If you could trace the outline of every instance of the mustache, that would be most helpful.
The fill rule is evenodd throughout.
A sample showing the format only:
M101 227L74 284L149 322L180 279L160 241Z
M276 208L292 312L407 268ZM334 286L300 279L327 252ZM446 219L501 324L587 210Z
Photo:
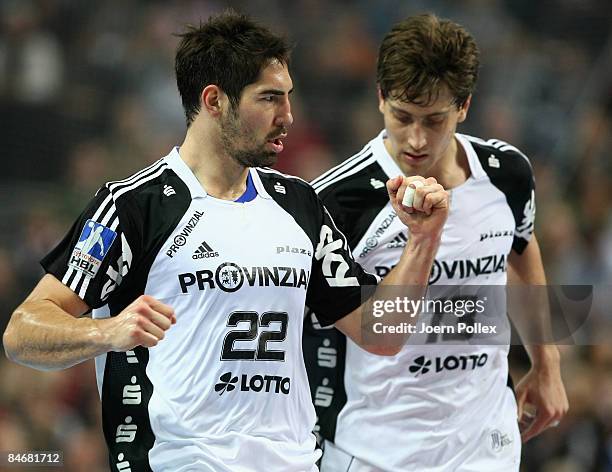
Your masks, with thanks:
M279 137L280 135L287 134L287 128L283 127L281 128L279 128L273 132L268 135L266 139L273 139Z

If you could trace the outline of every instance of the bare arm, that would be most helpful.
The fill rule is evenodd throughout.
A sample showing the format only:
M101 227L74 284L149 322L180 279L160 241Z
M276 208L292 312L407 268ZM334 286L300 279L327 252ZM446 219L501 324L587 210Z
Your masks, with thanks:
M523 342L533 367L517 385L516 391L519 410L519 420L523 417L525 403L536 405L536 415L533 421L522 434L524 442L544 431L548 427L561 419L568 410L568 402L560 372L560 357L557 345L544 343L550 340L550 313L546 293L544 289L531 291L528 303L534 305L527 311L532 319L526 320L513 317L518 332L523 340L536 336L540 343ZM512 252L509 257L509 285L546 286L546 279L537 238L533 235L523 254ZM522 293L519 288L518 297Z
M18 363L41 370L55 370L69 367L109 351L125 351L140 345L151 347L164 337L164 333L176 320L172 309L151 297L141 296L115 317L104 319L92 319L81 316L89 310L87 304L71 290L52 275L47 274L41 280L24 302L13 313L3 337L4 347L8 358Z
M406 298L419 299L425 294L432 265L439 246L442 230L448 214L449 205L448 194L433 178L425 179L421 177L402 178L396 177L387 183L391 203L397 215L409 229L409 239L397 265L392 269L378 287L399 286L404 288ZM375 345L368 344L363 337L363 331L368 328L373 320L362 318L366 312L365 304L336 322L335 326L356 343L369 352L381 355L395 355L401 350L402 344L409 336L405 335L400 338L393 336L385 343L385 337L379 337ZM409 183L417 179L422 180L426 185L416 189L413 207L407 208L402 205L403 196ZM387 324L392 320L416 323L417 318L406 316L406 313L386 313ZM374 295L375 299L380 292L380 287Z

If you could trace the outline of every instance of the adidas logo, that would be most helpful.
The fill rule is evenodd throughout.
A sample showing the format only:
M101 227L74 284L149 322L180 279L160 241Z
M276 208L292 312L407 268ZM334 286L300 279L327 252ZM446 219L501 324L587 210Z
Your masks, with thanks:
M176 192L172 186L168 185L164 185L163 190L163 194L166 196L176 195Z
M495 155L491 154L488 159L488 163L489 167L496 168L500 168L500 163L499 159L496 158Z
M419 356L419 357L415 359L413 365L409 366L409 371L417 376L420 374L424 374L429 372L432 361L427 359L423 356Z
M201 245L195 250L192 256L192 259L198 259L218 257L219 253L215 251L204 241L202 241Z
M370 181L370 183L374 189L377 189L385 187L385 185L381 180L373 178L371 178Z
M276 182L276 183L274 186L275 191L278 193L286 194L286 189L280 182Z
M394 239L387 244L387 248L401 248L405 247L408 239L406 234L403 233L399 233Z
M226 372L220 376L219 381L214 388L215 392L219 393L220 396L227 391L228 393L236 388L235 384L239 381L237 376L232 377L232 372Z

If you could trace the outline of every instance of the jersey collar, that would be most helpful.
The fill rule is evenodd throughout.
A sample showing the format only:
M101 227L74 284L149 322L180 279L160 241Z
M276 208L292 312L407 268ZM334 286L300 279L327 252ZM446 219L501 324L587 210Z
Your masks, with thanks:
M403 173L384 145L384 139L386 136L386 131L384 128L370 143L374 156L382 168L389 178L393 178L403 174Z
M168 164L176 173L187 186L191 194L192 198L196 198L200 197L203 198L207 196L207 193L202 185L187 165L182 159L179 154L179 147L177 146L172 149L170 154L166 157L166 161Z
M389 178L393 178L403 174L403 173L384 145L384 139L386 136L386 130L384 129L370 142L375 157L382 168ZM469 166L473 178L478 179L485 177L486 174L482 167L474 149L467 137L459 133L455 133L456 138L465 151L467 156Z
M256 168L249 168L249 171L256 189L258 195L265 199L273 199L266 190L262 182L261 181L260 176Z
M473 147L471 141L465 135L457 133L455 135L459 142L463 147L466 153L471 172L474 179L481 179L487 177L487 175L483 168L479 159Z
M205 198L208 194L202 185L187 165L180 156L179 151L179 147L175 146L170 153L165 159L167 163L176 173L187 186L193 198ZM249 168L249 172L251 176L257 192L258 196L268 199L272 198L266 191L255 168Z

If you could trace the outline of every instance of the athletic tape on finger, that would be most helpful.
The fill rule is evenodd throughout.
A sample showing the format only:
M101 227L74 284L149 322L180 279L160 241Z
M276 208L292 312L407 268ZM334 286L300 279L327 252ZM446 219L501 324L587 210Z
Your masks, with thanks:
M406 189L402 202L402 204L406 207L412 207L413 205L414 196L416 188L418 188L424 186L423 182L418 180L416 180L410 183L416 187L414 188L413 188L409 185Z

